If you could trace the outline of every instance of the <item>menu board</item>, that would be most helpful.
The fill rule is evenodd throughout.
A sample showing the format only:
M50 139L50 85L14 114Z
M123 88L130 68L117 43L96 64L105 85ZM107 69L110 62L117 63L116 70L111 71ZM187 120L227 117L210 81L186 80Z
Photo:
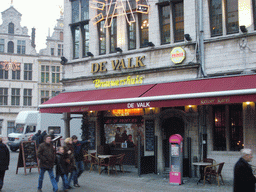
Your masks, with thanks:
M154 151L154 120L146 120L145 123L145 133L146 147L146 151Z
M25 141L21 143L19 151L19 155L17 167L16 174L18 173L18 168L20 167L24 167L25 175L26 173L26 168L30 168L30 172L31 170L31 168L38 168L37 150L36 146L36 142L34 141Z
M95 150L95 122L89 122L89 127L88 125L89 133L89 138L90 142L89 146L89 150Z

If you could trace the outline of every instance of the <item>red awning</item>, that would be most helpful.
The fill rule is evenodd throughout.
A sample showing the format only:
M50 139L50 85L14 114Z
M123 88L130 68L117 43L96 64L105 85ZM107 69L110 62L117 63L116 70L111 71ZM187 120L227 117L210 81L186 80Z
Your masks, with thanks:
M118 88L93 90L62 93L39 106L41 112L51 113L74 112L72 113L94 110L108 110L115 109L134 108L165 107L191 105L197 105L237 103L248 101L256 101L256 75L246 75L244 76L239 76L216 78L203 79L187 81L165 83Z

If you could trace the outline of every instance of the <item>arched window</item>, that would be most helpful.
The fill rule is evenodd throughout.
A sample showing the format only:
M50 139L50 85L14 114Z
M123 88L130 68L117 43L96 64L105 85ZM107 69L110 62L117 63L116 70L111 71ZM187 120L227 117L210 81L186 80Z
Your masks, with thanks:
M11 41L9 41L8 44L8 53L14 53L14 43Z
M8 30L9 35L10 34L14 34L14 24L13 23L9 23Z

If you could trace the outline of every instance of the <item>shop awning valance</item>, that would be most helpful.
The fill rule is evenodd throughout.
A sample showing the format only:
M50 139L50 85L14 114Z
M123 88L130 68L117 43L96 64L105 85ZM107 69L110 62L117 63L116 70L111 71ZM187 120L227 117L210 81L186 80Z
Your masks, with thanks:
M66 112L75 113L79 113L92 110L99 111L115 109L136 108L161 107L166 107L190 105L209 105L233 103L239 103L249 101L256 102L256 75L246 75L240 76L225 77L202 79L187 81L174 82L155 84L136 86L115 88L70 92L63 92L49 100L39 106L41 112L50 113L61 113Z

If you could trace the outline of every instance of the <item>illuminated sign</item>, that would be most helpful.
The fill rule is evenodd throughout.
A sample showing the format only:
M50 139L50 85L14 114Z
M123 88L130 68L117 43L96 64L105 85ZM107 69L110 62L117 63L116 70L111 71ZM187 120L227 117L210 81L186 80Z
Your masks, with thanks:
M131 69L136 68L145 67L143 61L145 58L145 56L139 56L135 58L135 61L133 61L133 58L127 58L127 60L122 59L120 60L118 59L109 61L111 62L111 64L112 70L117 71L115 70L127 69ZM91 66L91 73L106 72L108 71L107 68L108 61L102 61L102 62L96 63L92 63Z
M132 109L117 109L111 110L112 115L117 116L131 116L140 115L144 115L144 112L142 108L136 108Z
M127 77L123 79L111 80L103 81L99 79L97 79L93 81L95 88L107 87L111 87L127 85L131 85L142 84L144 77L138 75L135 77L127 76Z
M182 63L185 58L185 50L180 47L175 47L177 48L173 48L170 55L171 57L172 62L176 64Z
M113 17L124 15L128 23L130 24L135 21L134 12L140 12L138 13L148 14L149 8L148 3L147 1L137 0L104 0L107 2L106 3L95 0L94 0L90 3L90 7L97 10L101 10L102 12L106 13L105 18L103 17L102 13L97 14L92 20L94 21L94 25L106 18L104 26L106 28L111 26L113 19ZM135 3L136 1L136 11L133 11L133 9L130 5ZM127 14L131 14L129 19ZM109 18L111 19L106 19Z

